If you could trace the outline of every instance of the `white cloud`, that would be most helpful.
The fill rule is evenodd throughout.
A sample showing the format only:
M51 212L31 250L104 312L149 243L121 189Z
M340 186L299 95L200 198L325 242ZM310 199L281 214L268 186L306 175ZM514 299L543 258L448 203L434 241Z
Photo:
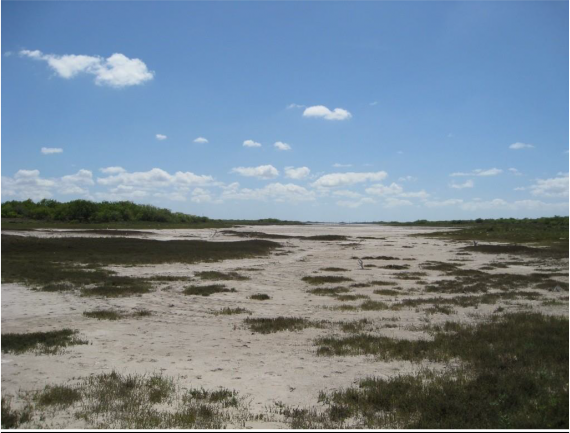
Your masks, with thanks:
M254 140L246 140L243 142L243 146L246 147L260 147L262 146L261 143L253 141Z
M389 197L385 199L384 203L384 207L387 208L392 208L404 206L410 206L414 204L408 200L404 200L392 197Z
M41 149L41 153L44 154L53 154L62 153L64 149L60 148L50 148L42 147Z
M474 186L474 182L471 180L467 180L467 181L461 184L457 184L454 182L453 181L450 185L450 187L456 189L473 188Z
M116 166L110 166L112 167L100 168L100 171L106 174L114 174L126 172L126 171L124 168Z
M523 143L519 142L518 142L511 144L509 147L510 149L517 150L529 148L534 148L534 145L530 144Z
M278 150L282 151L286 151L291 150L291 146L289 144L279 141L274 143L274 147Z
M407 176L405 176L398 178L398 181L403 182L412 182L417 181L417 178L409 175Z
M246 177L255 177L261 179L271 179L276 177L279 175L279 171L271 165L263 165L256 167L239 167L231 169L231 173L236 173Z
M519 176L523 175L522 174L518 169L514 168L509 168L508 171L514 175Z
M357 208L364 204L372 204L376 202L373 199L368 197L365 197L355 201L343 200L337 201L336 203L338 206L352 208Z
M194 143L205 144L209 142L206 138L202 137L197 137L199 138L194 139Z
M197 203L201 203L210 202L212 201L212 197L209 191L202 188L195 188L192 192L191 197L191 201Z
M328 120L346 120L352 117L351 113L344 109L340 108L336 108L332 111L325 106L321 105L316 106L312 106L305 109L303 113L303 117L315 117L322 118Z
M478 169L474 170L471 172L456 172L449 175L453 177L462 176L494 176L500 174L503 170L495 168L491 168L493 169L482 170L484 169Z
M83 169L80 169L76 174L63 176L61 179L64 183L80 184L89 185L94 185L93 176L91 171Z
M210 176L204 175L197 175L191 172L177 172L172 175L162 169L154 168L145 172L119 172L116 174L96 179L98 184L106 186L122 185L135 187L141 189L146 188L150 189L169 186L181 188L200 185L204 185L212 183L214 179Z
M347 164L335 163L334 162L333 167L338 168L342 168L351 167L354 165L352 164Z
M116 53L105 59L99 56L77 55L64 55L44 54L38 50L21 50L19 55L36 60L46 61L49 67L56 72L57 75L65 79L69 79L74 77L81 73L87 73L95 76L95 84L102 85L118 88L141 84L154 78L154 71L149 71L145 63L138 59L131 59L120 53Z
M554 197L568 197L569 193L569 177L567 173L565 174L560 174L559 177L552 178L546 179L537 179L535 184L530 186L530 190L531 194L535 196Z
M293 103L289 104L286 108L288 109L299 108L303 108L307 107L305 105L301 105Z
M357 172L335 173L324 175L317 179L312 185L316 187L334 187L346 185L349 185L371 181L382 181L389 175L384 171L380 171L378 172Z
M270 200L278 202L291 202L291 203L315 200L315 193L306 189L306 188L293 184L271 183L262 188L256 189L250 189L246 188L240 189L236 187L232 188L227 188L222 194L222 199L253 200L265 201Z
M156 139L160 141L166 140L167 138L167 136L162 134L156 134Z
M354 199L359 198L363 195L361 194L353 191L347 190L338 190L333 192L333 195L338 196L352 198Z
M293 167L286 167L284 171L285 171L285 176L289 178L298 180L301 179L305 178L310 174L310 170L309 168L304 166L304 167L295 168Z
M463 203L463 199L446 199L448 200L438 201L425 201L424 204L427 207L435 207L454 206Z
M388 186L380 184L373 185L365 190L368 194L380 196L401 194L403 192L403 188L399 185L395 183L392 183Z

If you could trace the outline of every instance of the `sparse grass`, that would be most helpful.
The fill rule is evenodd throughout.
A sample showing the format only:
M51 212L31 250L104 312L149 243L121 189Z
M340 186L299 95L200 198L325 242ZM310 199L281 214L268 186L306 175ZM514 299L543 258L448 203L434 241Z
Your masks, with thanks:
M399 273L393 274L394 277L398 279L405 280L420 280L422 276L423 277L427 276L427 273L423 272L403 272Z
M348 271L348 269L337 267L324 267L326 268L321 268L320 271L331 272L344 272Z
M76 389L72 387L63 385L56 386L48 386L40 393L34 396L38 406L56 406L60 408L66 408L72 405L81 399L81 393Z
M329 393L321 393L319 400L326 405L325 411L311 419L303 413L289 414L290 422L295 421L297 429L311 425L314 429L325 424L341 427L347 421L351 427L378 428L443 429L519 429L568 428L568 319L531 313L518 313L492 317L488 322L473 326L454 324L446 330L435 331L434 340L406 341L361 334L340 338L318 339L318 354L322 356L371 354L381 359L403 359L418 362L425 359L439 361L458 359L462 362L457 368L442 373L425 371L415 375L403 375L387 379L371 378L360 380L359 386Z
M212 242L192 240L172 240L168 242L128 238L97 238L93 237L53 238L24 237L5 234L2 238L2 282L18 282L47 291L65 291L75 288L81 289L82 296L122 296L139 295L149 292L151 288L150 281L171 281L173 277L151 277L147 280L140 278L117 276L114 272L101 268L108 265L126 265L131 266L143 264L212 262L222 260L258 257L267 255L280 244L271 241L263 240L253 240L233 242Z
M358 307L362 310L367 311L377 311L386 310L390 308L389 305L383 302L369 300L364 302Z
M236 272L227 272L227 273L216 271L202 271L195 274L198 277L203 280L236 280L241 281L250 279L249 277L242 275Z
M13 429L17 428L21 425L31 420L32 412L32 408L28 405L22 410L13 410L11 404L11 400L5 397L1 397L1 429Z
M403 294L397 290L389 289L378 289L373 291L374 294L386 296L397 296Z
M379 256L368 256L362 257L362 260L400 260L399 258L391 256L386 256L383 255ZM354 259L358 259L358 257L351 257Z
M220 310L216 311L212 311L211 313L215 315L228 315L247 314L252 314L252 312L246 309L239 307L233 308L229 307L225 307Z
M271 299L269 295L265 294L257 293L259 294L254 294L249 297L249 299L255 300L259 300L264 301L262 300L267 300Z
M380 266L381 269L383 269L402 270L409 269L410 266L406 264L403 265L389 264L390 265Z
M445 272L449 272L456 271L460 265L456 264L449 263L437 261L429 261L421 264L422 269L441 271Z
M85 340L81 340L75 337L76 331L69 329L64 329L56 331L25 333L10 333L2 334L1 349L3 353L8 353L21 354L32 350L38 354L56 354L64 348L69 346L89 344Z
M284 317L280 316L275 318L246 318L244 322L249 328L251 331L259 333L266 334L284 331L299 331L309 327L322 327L321 323L314 322L303 318L295 317Z
M396 286L397 284L396 282L388 281L376 280L375 280L368 282L369 287L370 286Z
M347 295L338 295L334 298L339 301L351 301L363 299L370 299L369 296L365 295L357 294L351 294Z
M209 296L216 293L225 293L236 292L236 290L232 288L233 289L228 289L225 285L221 284L211 284L213 285L199 286L194 285L185 287L183 292L185 295L204 296Z
M342 276L330 275L322 275L318 276L306 276L301 279L308 284L315 285L320 285L330 283L339 283L348 281L352 281L352 279L347 277Z
M142 309L137 310L132 313L127 313L110 309L100 309L96 310L82 312L85 317L92 318L100 320L109 320L113 321L131 317L137 318L140 317L147 317L152 315L152 312L148 310Z
M342 293L346 293L350 292L350 289L340 286L341 287L321 288L317 288L309 290L308 289L308 293L315 295L322 296L336 296Z
M158 275L153 275L155 276L146 277L145 280L150 281L163 282L184 281L188 281L192 279L192 278L188 276L184 276Z

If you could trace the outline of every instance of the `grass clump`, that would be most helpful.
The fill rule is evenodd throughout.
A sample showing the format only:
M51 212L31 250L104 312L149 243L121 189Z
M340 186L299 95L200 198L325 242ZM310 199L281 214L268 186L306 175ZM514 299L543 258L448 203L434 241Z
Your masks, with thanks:
M198 277L203 280L236 280L241 281L250 279L249 277L242 275L236 272L230 272L226 273L217 271L202 271L195 274Z
M18 410L12 409L11 400L5 397L1 397L1 429L14 429L19 427L20 425L30 421L32 417L32 409L28 404L22 411Z
M2 334L1 349L3 353L10 353L19 354L34 350L37 354L56 354L63 348L70 346L88 344L86 340L81 340L75 337L76 331L69 329L63 329L61 330L44 332L22 333L10 333Z
M93 318L100 320L118 320L124 317L123 313L113 310L108 309L104 310L99 310L87 311L83 312L84 317Z
M253 314L249 310L239 307L233 308L229 307L225 307L220 310L216 311L213 311L212 314L217 315L228 315L247 314Z
M233 289L228 289L225 285L221 284L211 284L213 285L199 286L194 285L185 287L183 292L185 295L204 296L209 296L216 293L225 293L236 292L236 290L232 288Z
M320 327L320 324L303 318L295 317L285 317L282 316L274 318L246 318L245 323L251 331L259 333L266 334L284 331L299 331L309 327Z
M348 281L352 281L352 279L343 276L329 275L321 275L319 276L306 276L302 278L303 281L311 285L320 285L330 283L339 283Z
M386 296L394 296L401 295L401 292L397 291L399 290L387 289L378 289L373 291L374 294Z
M350 292L350 289L340 286L339 287L323 288L317 288L309 290L308 289L308 293L319 296L336 296L342 293L346 293Z
M90 296L111 297L123 297L137 295L141 295L150 292L151 286L146 282L135 279L118 277L118 280L114 279L103 283L93 288L81 288L81 296L90 297Z
M424 359L444 361L457 358L461 362L457 368L443 372L424 371L416 375L403 375L387 379L371 378L361 380L357 386L327 394L322 392L319 400L327 406L320 419L338 426L345 422L353 422L350 427L429 429L519 429L568 428L568 319L532 313L517 313L501 316L494 316L487 322L472 326L456 324L435 332L433 341L400 341L364 334L332 339L320 339L319 355L323 356L371 354L382 359L404 359L418 362ZM306 425L300 416L297 427Z
M348 271L348 269L337 267L324 267L326 268L321 268L320 271L331 272L343 272Z
M339 301L352 301L362 299L370 299L369 296L365 295L357 294L351 294L347 295L338 295L334 298Z
M65 408L70 406L81 399L81 392L72 387L61 385L57 386L47 386L42 392L35 396L38 406L57 406L61 408Z
M265 294L257 293L259 294L254 294L249 297L249 299L256 300L267 300L271 299L269 295Z

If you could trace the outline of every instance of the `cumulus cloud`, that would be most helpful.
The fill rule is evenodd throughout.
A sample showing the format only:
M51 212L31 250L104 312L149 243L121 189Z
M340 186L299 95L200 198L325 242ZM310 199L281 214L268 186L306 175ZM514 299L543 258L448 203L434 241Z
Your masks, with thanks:
M518 169L514 168L509 168L508 171L512 174L517 176L521 176L522 174Z
M91 171L83 169L80 169L76 174L63 176L61 179L63 183L74 184L94 185L93 176Z
M262 146L261 143L253 141L254 140L246 140L243 142L243 146L246 147L260 147Z
M371 181L382 181L389 175L384 171L380 171L378 172L357 172L335 173L327 174L320 177L313 183L313 186L318 187L335 187Z
M97 183L101 185L108 186L122 185L143 188L156 188L170 186L179 187L187 187L207 184L212 183L214 179L210 176L204 175L197 175L191 172L178 172L171 174L159 168L154 168L145 172L128 172L124 171L104 177L98 178Z
M382 205L386 208L392 208L406 206L410 206L414 204L410 201L408 200L405 200L393 197L387 197Z
M296 168L292 167L286 167L284 171L285 171L285 176L289 178L298 180L301 179L305 178L310 175L310 170L309 168L304 166L305 167L300 167Z
M274 147L278 150L282 151L286 151L291 150L291 146L289 144L279 141L274 143Z
M401 194L403 192L403 188L399 185L395 183L392 183L388 186L386 186L381 184L377 184L370 187L365 190L368 194L380 196Z
M305 109L303 113L303 117L313 117L322 118L326 120L346 120L351 118L352 116L350 112L344 109L340 108L335 108L332 112L328 107L321 105L316 106L312 106Z
M42 147L41 149L41 153L44 154L53 154L62 153L64 149L60 148L52 148Z
M530 190L531 194L535 196L554 197L568 197L569 193L569 178L568 173L564 174L560 173L558 177L546 179L537 179L535 184L530 186Z
M353 208L357 208L365 204L372 204L376 202L373 199L368 197L365 197L358 200L353 201L347 200L340 200L336 202L337 205L342 207Z
M530 144L523 143L519 142L518 142L511 144L509 147L509 149L516 150L518 150L530 148L534 148L534 145Z
M405 176L398 178L398 181L403 182L412 182L417 181L417 178L409 175L408 175L406 176Z
M251 167L239 167L231 169L231 173L236 173L246 177L255 177L261 179L271 179L276 177L279 175L279 171L271 165L261 165L263 166Z
M432 208L436 207L455 206L463 203L463 199L446 199L448 200L444 200L436 201L438 200L428 201L424 201L423 205L424 204L427 207L432 207Z
M467 181L461 184L456 184L458 183L452 182L450 185L450 187L456 189L473 188L474 186L474 182L471 180L467 180Z
M18 170L13 177L2 177L2 195L22 199L29 199L38 200L52 197L54 192L61 194L87 195L88 191L79 185L87 186L93 185L92 172L88 170L81 169L77 173L59 178L46 179L41 177L39 170Z
M81 73L91 74L95 76L95 84L100 85L118 88L142 84L147 81L152 80L154 76L154 72L149 70L144 62L135 58L131 59L120 53L116 53L105 59L99 56L79 55L63 55L45 54L38 50L20 50L20 56L47 62L48 66L60 77L66 79L70 79Z
M356 198L360 198L362 195L362 194L349 190L338 190L333 192L333 195L338 196L356 199Z
M122 173L126 171L124 168L116 166L110 166L112 167L100 168L100 171L104 173L105 174L113 174Z
M167 136L162 134L156 134L156 139L160 141L166 140L167 138Z
M454 177L461 176L494 176L499 174L503 172L503 170L501 169L493 168L485 170L481 169L476 169L471 172L456 172L451 174L450 176Z
M199 138L194 139L194 143L205 144L209 142L206 138L202 137L197 137Z
M301 186L290 183L286 184L278 183L271 183L262 188L254 189L245 188L240 189L236 186L233 188L226 188L222 195L222 199L252 200L283 202L296 202L311 201L315 200L315 193Z

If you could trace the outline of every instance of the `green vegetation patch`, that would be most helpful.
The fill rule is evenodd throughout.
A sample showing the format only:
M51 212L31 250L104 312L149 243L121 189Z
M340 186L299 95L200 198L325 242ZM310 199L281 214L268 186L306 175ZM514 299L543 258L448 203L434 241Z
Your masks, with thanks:
M259 293L258 294L254 294L249 297L249 299L256 300L267 300L271 299L269 295L265 294Z
M202 271L195 274L198 277L203 280L236 280L241 281L250 279L249 277L242 275L236 272L227 272L227 273L216 271Z
M221 284L211 284L213 285L199 286L194 285L185 287L183 292L185 295L204 296L209 296L216 293L225 293L236 292L236 290L232 288L233 289L228 289L225 285Z
M211 314L218 315L227 315L248 314L252 314L252 312L251 311L244 308L239 307L233 308L229 307L225 307L217 311L212 311Z
M347 277L334 275L321 275L317 276L306 276L301 279L308 284L315 285L320 285L330 283L337 283L349 281L353 281L352 279Z
M280 316L275 318L246 318L244 322L249 328L251 331L264 334L286 331L299 331L309 327L321 327L322 323L311 321L307 319L296 317L284 317Z
M3 353L10 353L19 354L30 351L34 351L38 354L56 354L63 348L75 345L84 345L89 343L76 337L75 338L76 331L69 329L62 329L62 330L43 332L23 333L8 333L2 334L1 345L1 349Z
M350 292L350 289L343 287L333 287L329 288L317 288L309 290L308 289L308 293L319 296L336 296L342 293L346 293Z
M289 413L289 422L300 428L328 425L374 428L471 429L515 429L568 428L568 319L532 313L518 313L492 317L488 322L472 326L450 323L435 332L433 340L408 341L363 334L317 340L318 354L322 356L371 354L381 359L402 359L417 362L424 360L440 361L461 360L460 366L442 373L425 370L418 375L403 375L387 379L371 378L361 380L357 386L330 393L321 393L320 401L326 405L325 411L313 418L307 413Z

